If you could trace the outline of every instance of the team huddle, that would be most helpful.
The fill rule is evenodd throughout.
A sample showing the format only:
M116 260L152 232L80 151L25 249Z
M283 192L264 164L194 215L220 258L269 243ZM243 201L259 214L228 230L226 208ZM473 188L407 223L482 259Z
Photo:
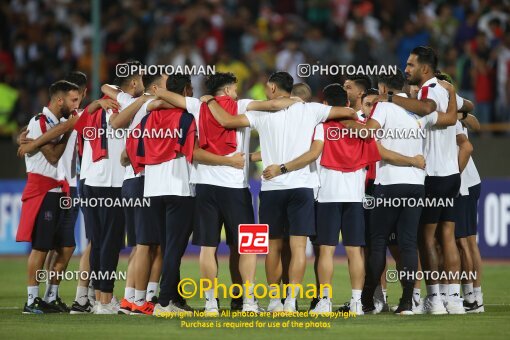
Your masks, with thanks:
M205 80L206 95L195 99L189 74L129 74L101 87L104 96L79 109L87 93L87 75L76 71L49 86L50 101L20 135L18 155L25 157L28 179L22 198L22 211L16 239L33 244L28 260L28 297L23 314L72 313L151 315L194 311L178 291L181 261L189 242L200 247L200 277L213 281L218 275L217 251L223 226L230 251L229 266L232 283L255 282L257 254L238 254L238 225L256 223L248 179L250 162L262 162L263 168L259 198L258 223L269 225L269 250L264 263L270 299L267 312L296 312L306 266L306 247L310 239L315 253L314 269L317 287L333 286L334 253L340 237L346 250L352 294L349 302L339 309L363 315L390 311L386 294L386 252L388 247L396 262L402 293L399 304L391 311L398 315L479 313L484 311L480 280L481 262L477 244L477 204L480 193L480 178L471 157L472 150L467 131L480 128L471 102L458 96L447 75L437 72L438 59L432 48L419 46L410 53L405 71L377 77L377 89L373 88L370 76L348 76L343 84L333 83L322 89L322 103L311 102L313 93L306 83L295 84L291 74L275 71L265 83L266 101L238 99L236 75L216 72ZM97 274L78 281L75 300L70 308L59 297L60 276L50 276L43 299L39 297L38 271L44 268L56 273L65 271L75 248L74 228L80 208L83 213L88 244L80 260L79 271ZM60 205L62 196L82 199L149 200L150 205L118 206L91 206L83 204L64 209ZM101 274L115 273L126 238L130 251L124 296L120 302L113 296L115 277ZM230 309L256 313L263 311L251 288L231 300ZM325 288L310 303L310 313L332 313L332 290ZM219 301L212 288L205 291L205 314L219 315ZM250 153L251 130L258 130L261 151ZM420 271L445 275L425 277L427 296L422 300ZM283 300L274 294L278 285L291 285ZM407 139L393 133L397 131L422 131ZM378 204L367 209L367 199L377 203L398 200L405 204ZM454 204L406 204L411 201L450 202ZM474 280L460 273L476 273Z

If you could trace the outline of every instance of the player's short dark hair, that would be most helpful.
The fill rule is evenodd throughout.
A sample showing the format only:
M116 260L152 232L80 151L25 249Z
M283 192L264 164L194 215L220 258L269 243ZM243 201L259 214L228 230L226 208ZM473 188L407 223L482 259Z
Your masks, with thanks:
M78 71L74 71L69 73L68 73L64 79L65 80L72 83L77 84L81 91L82 91L86 88L87 84L87 77L85 73Z
M405 84L405 80L403 72L399 69L397 69L395 74L381 75L378 78L378 83L381 83L388 87L388 88L398 90L402 90Z
M362 95L361 99L362 103L363 101L367 96L374 95L379 95L379 93L378 89L373 88L369 88L371 89L367 89Z
M438 58L436 52L431 47L427 46L419 46L414 48L411 52L411 54L417 55L417 59L418 63L422 64L426 64L430 66L434 72L435 71L436 71L438 63Z
M326 86L323 90L324 99L328 105L335 106L346 106L348 102L348 98L347 93L341 84L337 83L333 83Z
M49 92L50 98L61 92L66 93L73 90L79 91L79 87L75 84L65 80L59 80L51 85L49 89Z
M233 73L229 72L217 72L211 75L206 78L205 83L206 90L207 94L214 95L220 90L224 87L231 84L237 83L237 78Z
M116 80L118 80L118 84L119 86L123 86L127 84L135 78L141 76L139 75L141 74L128 72L125 77L120 77ZM136 60L130 60L126 62L122 64L124 64L128 65L130 71L132 65L141 66L142 64L140 61Z
M162 74L156 74L152 75L148 74L144 74L143 76L142 74L142 82L145 89L146 89L150 86L158 81L162 78Z
M274 83L278 88L285 91L286 92L291 93L292 91L294 81L292 77L289 73L281 71L273 73L270 77L269 76L268 82Z
M362 91L365 91L372 87L372 81L370 77L366 75L351 75L346 77L346 80L348 80L352 81L358 86L362 88Z
M181 94L183 93L186 86L190 86L191 84L191 77L190 75L180 74L175 74L169 76L166 82L166 86L167 90L176 93Z
M310 102L312 98L312 91L309 85L305 83L296 83L298 84L294 84L291 93L292 96L296 96L300 98L304 101L306 102Z

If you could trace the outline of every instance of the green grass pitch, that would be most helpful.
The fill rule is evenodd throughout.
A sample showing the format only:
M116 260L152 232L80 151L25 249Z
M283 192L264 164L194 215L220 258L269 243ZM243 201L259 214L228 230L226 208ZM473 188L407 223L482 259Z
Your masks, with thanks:
M168 338L173 339L205 339L213 337L222 339L312 339L317 336L326 339L402 338L421 339L443 338L448 339L477 339L494 338L507 339L510 332L510 290L507 285L510 274L510 264L493 263L484 265L483 288L486 313L474 315L433 316L423 315L401 317L386 313L345 319L327 320L277 318L277 319L258 319L263 322L283 325L288 320L297 322L322 321L329 323L330 328L312 328L306 329L297 327L281 328L240 328L236 329L218 328L186 328L181 325L182 321L178 319L167 319L152 317L140 317L104 315L22 315L21 310L26 298L26 259L21 257L0 257L0 339L17 338L56 339L60 338L77 339L109 338L114 339ZM349 300L350 290L346 262L342 260L336 263L333 290L333 305L340 305ZM188 257L183 260L181 277L199 278L198 257ZM76 281L66 281L61 284L60 295L66 303L71 304L75 295ZM390 305L396 304L401 291L398 284L388 283L388 293ZM249 319L211 318L207 319L191 318L186 321L211 321L220 323L245 321L249 322L257 320ZM230 283L226 259L220 258L220 283ZM257 272L257 282L265 282L262 257L260 257ZM307 267L304 283L313 283L312 262ZM116 283L115 294L119 299L123 296L124 282L120 281ZM198 297L188 301L192 307L201 308L204 304ZM68 270L77 270L79 258L73 258ZM308 300L300 300L299 310L306 310L309 304ZM125 270L127 262L126 258L122 258L118 270ZM224 308L229 306L229 300L222 300L220 305ZM261 301L261 307L267 307L267 301ZM40 294L44 293L44 285L41 285Z

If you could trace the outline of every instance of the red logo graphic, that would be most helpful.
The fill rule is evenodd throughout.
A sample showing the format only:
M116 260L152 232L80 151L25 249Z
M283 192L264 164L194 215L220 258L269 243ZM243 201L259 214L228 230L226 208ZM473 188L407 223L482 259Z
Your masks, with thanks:
M269 234L269 226L266 224L240 224L238 230L238 248L239 254L268 254Z

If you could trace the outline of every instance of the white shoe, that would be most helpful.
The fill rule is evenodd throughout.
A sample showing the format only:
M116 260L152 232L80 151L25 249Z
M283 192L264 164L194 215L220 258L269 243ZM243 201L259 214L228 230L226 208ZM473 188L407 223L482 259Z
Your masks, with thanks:
M361 299L357 300L351 299L350 302L349 307L350 305L350 312L354 313L357 315L364 315L364 313L362 307ZM376 310L375 309L373 314L377 314Z
M185 313L181 315L187 315L191 316L192 312L191 311L187 311L177 306L170 301L168 305L165 307L162 306L158 303L155 305L153 313L154 316L159 316L163 317L171 315L171 313Z
M94 314L103 315L108 315L112 314L116 315L118 314L118 310L115 305L111 303L107 304L105 304L97 303L97 306L95 311Z
M251 301L247 299L243 303L242 311L245 312L252 312L259 313L264 311L259 305L257 300L251 300Z
M321 298L317 304L314 309L310 310L310 314L320 314L331 313L332 311L332 303L330 299L328 298Z
M373 297L374 305L376 313L384 312L388 312L389 311L389 307L384 297L381 286L379 284L376 289Z
M448 296L444 293L440 293L440 297L443 304L445 308L447 308L448 302Z
M101 304L95 300L91 302L92 305L91 314L96 314L96 311L98 307Z
M212 299L206 299L205 309L204 311L207 316L219 316L219 314L218 301L214 298Z
M474 313L482 313L485 311L484 308L483 297L483 293L479 293L481 294L475 294L475 301L477 302L478 306L479 307L472 312Z
M296 312L296 300L289 297L287 297L283 306L283 312L292 313Z
M393 311L393 313L398 309L398 305L394 305L396 306L392 306L390 309L392 313Z
M446 309L447 310L449 314L466 314L465 307L464 309L463 303L463 299L459 297L458 297L456 293L454 297L454 295L450 295L448 298Z
M443 315L448 313L440 297L436 296L432 296L428 295L424 300L423 305L423 312L427 314L438 315Z
M412 306L412 310L414 314L424 314L423 305L423 299L420 299L420 301L416 301L413 297Z
M282 312L284 307L280 299L270 299L269 306L268 304L267 311L270 312Z

